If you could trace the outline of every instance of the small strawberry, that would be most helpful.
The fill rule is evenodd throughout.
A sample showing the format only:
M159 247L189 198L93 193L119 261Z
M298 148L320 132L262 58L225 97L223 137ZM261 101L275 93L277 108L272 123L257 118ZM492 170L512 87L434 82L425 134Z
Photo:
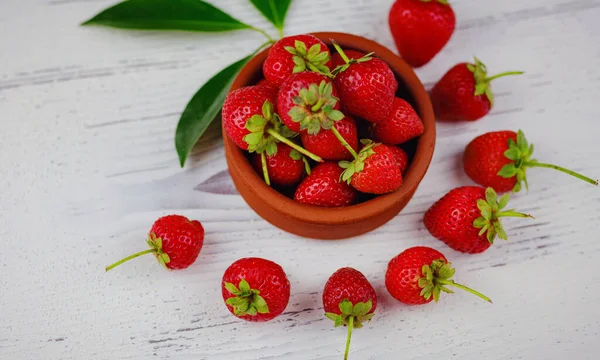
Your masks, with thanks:
M494 96L491 87L491 82L498 78L511 75L519 75L524 73L519 71L507 72L489 77L487 75L487 68L479 59L475 58L475 64L463 63L457 65L450 69L434 87L430 94L436 117L440 120L445 121L474 121L483 117L490 111L494 104Z
M490 132L477 137L467 145L463 158L465 172L472 180L481 185L492 187L499 192L518 191L522 190L522 182L528 190L526 174L527 169L533 167L551 168L573 176L594 185L598 185L598 181L559 166L539 162L532 158L534 146L529 144L523 132L519 129L518 133L511 131Z
M322 298L326 317L333 321L336 327L343 325L348 327L348 332L344 359L348 359L349 349L353 328L361 328L366 321L370 321L373 316L377 306L377 296L375 290L364 275L360 272L352 268L346 267L338 270L329 278L324 287Z
M485 188L474 186L466 186L454 189L439 200L425 213L424 223L429 232L435 237L445 243L454 250L472 254L482 253L492 245L497 234L501 239L508 240L507 235L502 226L500 219L506 217L533 218L531 215L520 213L513 210L504 210L509 200L509 195L505 194L498 202L497 193L491 188Z
M447 44L455 29L456 21L454 12L447 0L397 0L390 10L388 21L396 46L402 58L413 67L420 67L428 63Z
M389 262L385 277L385 284L388 291L394 298L403 303L410 305L420 305L429 303L433 300L437 302L442 291L448 293L454 293L447 286L455 287L464 290L477 296L491 303L491 299L480 293L465 286L455 283L452 279L455 272L443 254L431 248L419 246L407 249L395 257Z
M302 144L305 149L326 160L345 160L352 159L352 154L345 145L341 143L337 135L341 136L346 144L351 147L354 151L358 151L358 136L356 124L353 118L346 116L341 120L336 121L333 126L338 134L331 130L322 130L316 135L305 133L300 133Z
M269 260L258 258L243 258L236 261L227 268L222 279L222 295L229 311L237 317L247 321L258 322L268 321L280 315L286 309L290 295L290 282L281 266Z
M264 175L268 185L287 186L291 186L300 182L305 171L305 166L304 157L300 153L286 145L279 143L277 145L277 152L273 155L267 156L265 161L266 169L263 166L262 157L265 153L257 154L253 154L252 159L252 164L255 170L260 174Z
M338 164L345 170L341 176L341 180L351 185L357 190L364 193L379 194L389 193L397 190L402 184L402 172L394 152L390 150L390 146L372 142L371 140L364 139L360 141L364 146L358 154L355 153L355 158L353 162L346 161L342 161Z
M170 215L159 218L155 221L149 233L147 241L150 249L135 254L125 258L107 267L106 272L111 269L139 256L151 253L155 255L159 263L169 270L180 269L185 269L195 262L202 248L204 240L204 229L200 222L195 220L191 221L185 217L178 215Z
M419 116L410 104L406 101L400 98L395 98L393 104L392 111L386 120L373 125L373 133L376 138L382 142L388 144L401 144L419 136L424 133L424 126Z
M356 50L348 49L344 49L343 51L350 60L357 60L363 58L366 54L362 52ZM331 56L332 68L333 69L346 64L345 60L342 58L340 54L336 52Z
M407 153L401 148L397 146L389 146L389 148L394 154L397 163L400 167L402 174L403 176L408 168L409 162L409 158Z
M297 201L305 204L324 207L339 207L353 205L357 200L357 192L350 186L347 183L338 181L343 171L336 162L326 162L316 166L312 171L310 175L305 178L298 187L293 198Z
M266 79L271 83L277 85L281 85L287 77L293 73L297 73L305 71L311 71L326 74L330 74L330 52L328 48L324 43L314 36L309 34L285 37L278 41L272 46L266 59L263 65L263 72Z
M334 85L338 91L343 111L354 116L363 118L374 123L386 120L391 112L395 94L398 89L398 83L392 70L383 60L373 57L372 53L356 60L350 60L339 46L334 43L335 48L346 63L333 71L336 75Z

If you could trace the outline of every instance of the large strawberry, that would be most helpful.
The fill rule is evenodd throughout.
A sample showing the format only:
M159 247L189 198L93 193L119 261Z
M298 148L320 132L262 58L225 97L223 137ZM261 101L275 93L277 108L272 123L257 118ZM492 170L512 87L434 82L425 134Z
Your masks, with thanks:
M348 49L344 49L343 51L347 57L351 60L357 60L363 58L366 54L362 52L356 50ZM335 52L337 53L332 54L331 59L332 64L331 68L334 69L338 67L346 64L346 62L339 53Z
M305 178L298 187L294 196L295 200L305 204L324 207L339 207L353 205L357 200L357 192L345 182L340 182L340 177L343 171L336 162L326 162L316 166L312 171L310 175Z
M505 194L498 202L497 193L491 188L484 188L476 186L466 186L453 189L433 205L425 214L424 223L429 232L435 237L445 243L454 250L472 254L484 252L492 245L496 236L504 240L509 239L500 221L502 217L532 218L533 216L511 210L504 210L509 200L509 195Z
M200 222L196 220L190 221L185 217L178 215L170 215L159 218L155 221L148 235L147 242L150 249L129 256L107 267L107 271L125 262L146 254L154 254L160 264L170 270L177 269L185 269L195 262L202 248L204 240L204 229Z
M386 288L391 295L400 302L410 305L420 305L439 300L441 292L454 293L447 286L459 288L475 295L491 303L491 299L484 295L463 285L457 284L452 279L455 272L443 254L434 249L427 247L418 246L407 249L395 257L389 262L385 277Z
M261 322L270 320L280 315L285 309L288 303L290 295L290 282L281 266L269 260L258 258L242 258L230 265L225 272L222 279L222 295L229 311L237 317L248 321Z
M314 36L309 34L285 37L278 41L272 46L266 59L263 65L263 73L265 78L271 83L277 85L281 85L285 79L293 73L308 71L318 72L324 74L329 74L330 70L330 52L328 48L324 43Z
M361 328L363 323L370 320L374 315L377 305L377 296L375 290L364 275L360 272L352 268L346 267L338 270L329 278L324 287L322 298L326 317L333 321L336 327L343 325L348 327L348 332L344 359L348 359L349 350L352 332L354 328Z
M390 146L373 142L364 138L361 142L364 146L358 154L355 153L355 158L352 162L348 161L342 161L338 164L345 169L340 179L346 182L359 191L364 193L379 194L389 193L397 190L402 184L402 172L394 151L390 150Z
M265 155L265 153L257 154L253 154L252 159L252 164L255 170L260 174L264 176L265 180L268 185L287 186L291 186L297 184L301 181L307 166L305 158L297 151L281 143L277 143L277 152L273 155ZM266 157L263 162L263 157Z
M388 144L401 144L419 136L423 134L424 130L424 126L419 116L410 104L406 101L400 98L395 98L393 104L392 111L386 120L373 125L373 135L382 142Z
M388 21L395 43L402 58L413 67L419 67L428 63L447 43L454 32L456 21L454 12L447 0L397 0L393 5L390 11Z
M391 112L395 95L398 88L398 83L391 68L384 61L369 54L360 59L349 59L340 47L334 43L335 48L347 64L337 67L334 71L336 75L334 85L338 91L343 111L351 115L363 118L374 123L386 120Z
M598 181L559 166L539 162L532 158L534 146L529 144L523 132L519 129L518 133L511 131L490 132L477 137L467 145L463 158L465 172L475 182L483 186L492 187L499 192L518 191L522 190L522 183L528 188L526 173L527 169L533 167L551 168L571 175L594 185L598 185Z
M433 107L438 120L447 121L474 121L483 117L490 111L494 104L494 96L491 87L491 82L498 78L511 75L519 75L524 73L517 71L507 72L489 77L487 75L487 68L479 59L475 58L475 64L465 63L461 63L451 68L433 88L430 94Z
M336 132L332 129L328 130L322 130L316 135L305 133L300 133L302 144L305 149L326 160L345 160L352 159L353 155L347 147L349 147L356 152L358 149L358 134L355 120L346 115L343 119L335 122L333 127ZM338 136L343 139L343 144L338 137Z

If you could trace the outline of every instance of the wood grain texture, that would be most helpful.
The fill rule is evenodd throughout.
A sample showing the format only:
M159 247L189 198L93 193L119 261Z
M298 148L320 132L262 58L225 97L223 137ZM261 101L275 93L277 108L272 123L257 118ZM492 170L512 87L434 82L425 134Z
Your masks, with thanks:
M341 242L322 242L295 237L272 227L249 209L228 180L218 126L214 126L195 149L185 169L180 169L172 141L179 114L199 86L223 66L249 53L263 41L256 33L208 34L130 32L101 28L79 28L78 23L111 4L113 0L4 0L0 14L0 115L2 123L0 161L0 226L4 230L0 274L0 359L245 359L340 359L346 333L323 318L320 292L330 273L347 264L361 270L373 283L381 300L376 318L353 336L353 359L552 359L596 359L600 350L600 276L595 262L600 253L600 190L548 170L530 170L531 191L513 197L512 206L536 216L536 222L508 218L505 223L510 239L477 256L459 255L428 235L422 223L422 213L452 187L471 183L459 168L461 151L472 137L491 130L522 128L536 147L537 157L596 177L600 176L597 105L600 94L600 0L452 1L460 25L445 51L417 73L429 87L452 65L478 55L492 72L523 69L527 75L495 82L496 106L490 116L474 124L439 124L437 149L432 166L408 207L391 222L371 234ZM462 293L446 297L437 305L409 307L399 305L385 292L383 274L390 257L413 245L431 246L445 253L457 269L456 279L493 297L494 306ZM288 274L293 288L290 303L284 315L267 324L248 324L231 316L222 302L218 283L227 265L244 256L260 256L279 262ZM386 19L391 0L341 0L343 7L332 1L295 0L288 13L286 34L314 31L344 31L366 36L394 48ZM144 247L144 237L156 216L177 212L204 222L207 242L197 262L186 271L166 272L150 257L135 261L107 274L102 271L107 264ZM268 22L245 0L210 1L253 26L267 28Z

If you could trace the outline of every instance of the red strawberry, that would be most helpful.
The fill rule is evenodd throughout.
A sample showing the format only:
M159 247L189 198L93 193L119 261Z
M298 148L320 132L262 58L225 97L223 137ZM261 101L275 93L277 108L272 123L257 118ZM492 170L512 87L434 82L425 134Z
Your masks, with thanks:
M274 99L276 99L279 87L275 84L273 84L269 82L265 79L261 79L256 85L256 86L266 88L272 95Z
M400 144L406 142L423 134L424 130L424 126L419 116L410 104L406 101L399 98L395 98L393 104L392 111L387 120L373 124L373 133L376 138L386 144Z
M263 65L263 72L266 79L270 82L276 85L281 85L286 78L292 74L308 70L325 74L330 73L330 52L328 48L324 43L314 36L309 34L285 37L276 42L270 49L268 56Z
M305 204L324 207L337 207L348 206L356 203L357 197L357 192L350 186L347 183L338 181L343 171L336 162L326 162L316 166L312 171L310 175L303 180L296 190L294 197L295 200Z
M360 59L366 55L365 53L355 50L349 49L345 49L343 50L347 57L351 60L353 59L356 60ZM339 66L347 64L346 63L344 59L343 59L339 53L334 53L331 57L332 67L330 68L334 69Z
M495 79L506 76L523 74L523 72L507 72L489 77L487 75L487 68L479 59L475 58L475 64L462 63L455 66L447 72L431 91L431 98L437 120L448 121L475 121L485 116L492 109L494 102L494 97L490 83Z
M512 131L489 132L476 138L467 145L463 158L465 172L474 181L482 186L493 187L497 192L521 191L523 181L528 189L526 170L531 167L538 167L551 168L571 175L594 185L598 185L598 181L558 166L539 162L531 158L534 149L533 144L529 144L523 132L519 130L518 134Z
M353 328L361 328L363 323L370 320L374 315L377 305L377 296L375 290L364 275L360 272L352 268L347 267L338 270L330 277L325 285L322 298L326 317L334 321L336 327L343 325L348 327L348 332L344 359L348 358L350 342Z
M408 155L404 150L399 147L395 146L389 146L389 149L393 152L397 163L400 167L402 174L404 175L408 167L409 163L409 159Z
M321 129L331 129L335 121L341 120L344 116L339 110L339 104L336 90L333 85L330 79L323 75L312 72L301 72L288 77L280 87L277 97L277 110L283 122L287 127L296 132L307 132L311 134L318 134Z
M336 135L332 130L322 130L316 135L311 135L307 133L301 133L301 138L304 148L326 160L345 160L352 159L353 155L339 140ZM346 116L343 119L335 122L334 127L347 144L356 152L358 148L358 137L356 124L353 118Z
M257 322L268 321L280 315L286 309L290 295L290 283L283 269L277 264L269 260L258 258L242 258L230 265L225 272L222 279L222 295L229 311L237 317L248 321Z
M343 107L343 111L354 116L363 118L374 123L386 120L391 112L395 94L398 88L398 83L395 78L394 74L388 65L383 60L373 57L369 54L362 58L357 60L349 60L339 45L333 44L347 64L335 69L336 76L334 82L334 84L339 93L340 100Z
M387 290L394 298L403 303L410 305L420 305L428 303L434 300L437 302L442 291L448 293L454 293L447 286L455 287L469 292L491 303L491 299L476 291L454 282L452 278L455 272L443 254L431 248L419 246L410 248L401 253L395 257L389 262L385 278L385 282Z
M454 32L456 21L454 12L447 0L397 0L393 5L389 14L389 25L399 53L406 62L413 67L420 67L428 63L447 43Z
M107 267L107 271L123 263L139 256L151 253L155 255L159 263L170 270L177 269L185 269L195 262L202 248L204 240L204 229L200 222L195 220L191 221L185 217L178 215L170 215L159 218L155 221L149 233L147 241L150 249L135 254L125 258Z
M389 193L397 190L402 184L402 173L394 151L390 150L390 146L371 142L370 140L361 140L364 146L353 162L343 161L338 165L347 170L344 171L341 179L347 182L357 190L364 193L379 194Z
M500 221L501 217L510 217L531 218L533 216L509 210L503 210L509 202L509 194L504 195L499 202L495 191L491 188L485 188L474 186L467 186L454 189L439 200L425 213L424 224L432 235L445 243L454 250L473 254L483 252L489 248L497 235L504 240L508 239Z
M266 167L269 181L266 183L281 186L290 186L299 183L304 174L305 166L302 155L300 153L286 145L278 142L276 155L266 156ZM259 174L264 175L263 172L264 172L261 159L262 154L254 154L252 157L252 164L254 168Z

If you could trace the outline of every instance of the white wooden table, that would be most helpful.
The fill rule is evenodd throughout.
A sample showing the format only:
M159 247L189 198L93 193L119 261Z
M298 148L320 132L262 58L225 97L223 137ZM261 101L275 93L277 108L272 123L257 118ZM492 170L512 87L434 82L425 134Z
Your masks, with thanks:
M219 69L252 51L262 40L259 34L248 32L221 34L129 32L104 28L79 28L78 23L111 4L114 0L3 0L0 9L0 224L2 231L0 266L0 359L341 359L345 333L324 318L320 296L325 281L336 268L349 265L363 271L377 289L380 305L372 323L354 333L352 359L557 359L598 359L600 348L600 273L597 261L600 254L600 189L543 168L530 171L531 191L513 197L513 206L537 216L537 221L506 219L510 242L499 242L485 254L474 256L458 254L430 236L422 224L422 213L450 188L471 183L459 166L461 151L471 138L490 130L522 128L536 146L537 158L600 177L600 125L598 114L600 91L600 0L453 1L459 28L443 53L417 73L429 88L451 65L478 55L492 72L525 70L525 76L499 80L494 86L498 102L491 115L479 122L439 126L435 157L427 175L409 206L387 225L367 235L341 242L322 242L300 238L281 231L259 218L236 193L228 177L218 126L199 143L185 169L180 169L172 141L179 114L198 87ZM443 298L440 303L419 307L402 306L391 298L384 288L384 272L390 257L413 245L432 246L444 252L458 269L455 279L482 291L494 299L493 306L463 292ZM285 314L268 324L249 324L231 316L222 302L219 284L223 272L232 261L245 256L262 256L282 264L292 283L292 296ZM288 16L287 34L326 30L356 33L393 47L386 19L391 0L343 0L337 1L295 0ZM141 258L106 274L103 269L111 262L145 247L145 234L157 216L179 213L202 221L207 231L205 245L197 262L186 271L166 272L151 257ZM254 26L267 27L266 21L244 0L224 0L211 1Z

